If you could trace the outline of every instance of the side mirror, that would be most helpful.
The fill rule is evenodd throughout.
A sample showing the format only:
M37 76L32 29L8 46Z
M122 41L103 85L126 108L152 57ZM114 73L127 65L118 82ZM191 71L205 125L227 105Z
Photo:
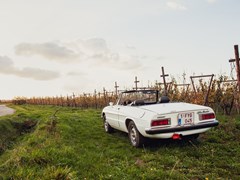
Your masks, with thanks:
M113 102L109 102L109 106L113 106Z

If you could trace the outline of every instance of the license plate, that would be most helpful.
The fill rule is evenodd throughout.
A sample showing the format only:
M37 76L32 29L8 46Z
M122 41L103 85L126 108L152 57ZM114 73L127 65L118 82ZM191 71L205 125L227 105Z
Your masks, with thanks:
M192 112L190 113L182 113L178 114L178 125L188 125L193 124L193 117L194 113Z

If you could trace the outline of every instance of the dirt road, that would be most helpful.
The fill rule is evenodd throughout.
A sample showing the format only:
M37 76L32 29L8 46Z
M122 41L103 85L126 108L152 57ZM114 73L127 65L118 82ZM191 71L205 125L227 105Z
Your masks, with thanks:
M16 111L14 109L7 107L4 105L0 105L0 116L10 115L14 113Z

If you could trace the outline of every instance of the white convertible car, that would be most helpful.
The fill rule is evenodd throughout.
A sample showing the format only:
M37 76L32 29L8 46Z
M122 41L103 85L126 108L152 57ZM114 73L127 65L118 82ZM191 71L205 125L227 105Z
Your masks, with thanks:
M214 111L209 107L199 105L180 102L169 102L169 98L166 96L159 97L159 92L155 90L133 90L131 91L126 91L121 93L115 105L112 103L103 109L102 113L102 117L104 121L104 128L107 133L111 133L115 129L128 133L131 144L136 147L142 146L147 138L156 138L165 139L169 138L176 139L180 139L186 137L197 138L200 133L204 133L212 127L216 126L220 123L216 120Z

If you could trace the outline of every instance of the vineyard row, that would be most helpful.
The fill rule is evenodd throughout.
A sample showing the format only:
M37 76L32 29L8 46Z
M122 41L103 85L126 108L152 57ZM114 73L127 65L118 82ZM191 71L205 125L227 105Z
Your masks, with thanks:
M205 105L211 106L216 111L220 111L229 114L233 111L239 113L240 105L240 94L238 88L237 83L233 81L226 81L228 77L222 77L222 76L218 79L214 79L209 87L209 83L202 78L199 79L199 80L194 86L189 84L181 84L180 86L173 79L171 83L165 84L166 85L157 83L153 86L146 88L149 89L153 89L158 90L161 92L167 92L167 94L172 101L179 101ZM102 108L107 105L111 102L116 102L118 91L112 92L114 91L109 92L105 90L101 93L86 94L76 95L74 94L70 96L43 97L34 97L30 98L18 97L11 101L15 104L24 104L47 105L66 106L70 107L89 108ZM138 87L139 90L144 88Z

